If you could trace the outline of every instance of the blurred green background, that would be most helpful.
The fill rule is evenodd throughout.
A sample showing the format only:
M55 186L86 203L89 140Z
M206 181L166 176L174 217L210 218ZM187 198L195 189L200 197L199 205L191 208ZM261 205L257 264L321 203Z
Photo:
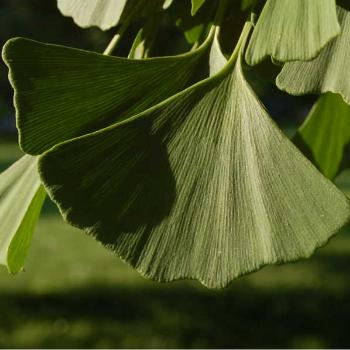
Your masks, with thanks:
M349 348L350 300L350 226L343 229L326 247L322 248L310 259L292 264L264 268L260 272L235 280L229 288L219 291L207 290L198 283L189 281L160 284L146 280L85 234L63 223L54 205L47 202L41 217L26 264L26 271L16 276L9 275L4 268L0 268L0 347L5 348L122 348L148 348L152 347L175 348L316 348ZM9 37L20 36L102 52L113 32L102 32L97 29L82 30L58 13L54 0L0 0L0 40L2 45ZM253 82L272 115L288 134L292 134L307 112L314 97L293 98L282 93L252 75ZM0 170L4 169L21 156L16 143L11 89L7 81L7 71L3 63L0 69ZM168 38L162 38L162 45L180 48L185 47L177 31L173 30ZM337 178L337 184L350 196L350 172L345 172Z

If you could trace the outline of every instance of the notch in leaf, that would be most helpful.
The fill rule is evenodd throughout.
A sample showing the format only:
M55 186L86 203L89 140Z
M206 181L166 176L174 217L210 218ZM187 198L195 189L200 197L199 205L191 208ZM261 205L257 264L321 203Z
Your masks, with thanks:
M184 278L197 279L207 286L217 288L224 287L234 278L253 271L267 264L286 262L309 256L316 248L324 244L350 218L349 200L305 158L274 124L255 95L245 79L242 67L242 52L250 27L247 23L242 39L228 63L215 75L194 85L137 115L96 132L59 144L41 156L39 162L40 173L46 188L68 222L83 229L110 248L144 275L159 281L169 281ZM217 53L219 62L223 59L222 53Z
M39 177L37 173L37 158L25 155L4 172L0 176L0 264L5 265L11 273L18 273L23 267L26 255L31 242L32 237L46 194Z

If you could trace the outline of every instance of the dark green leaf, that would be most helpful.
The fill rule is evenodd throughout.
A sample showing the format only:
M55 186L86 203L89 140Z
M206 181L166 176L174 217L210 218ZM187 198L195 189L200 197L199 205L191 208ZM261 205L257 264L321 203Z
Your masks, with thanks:
M195 278L210 287L223 287L236 277L255 270L266 264L285 262L308 256L318 247L326 242L349 219L350 208L348 199L306 159L284 135L269 117L246 81L242 69L242 57L235 52L229 62L215 75L194 85L140 114L102 130L57 145L40 157L39 166L41 175L47 189L68 222L87 231L135 267L141 274L159 281L167 281L183 278ZM244 40L248 34L248 26L244 31ZM222 53L217 60L222 61Z
M17 115L21 147L27 154L39 154L60 142L111 124L141 111L181 90L188 83L201 60L208 52L213 35L211 33L205 43L195 51L177 56L135 60L104 55L66 47L41 43L23 38L12 39L4 46L3 57L10 70L10 79L15 91L15 104Z

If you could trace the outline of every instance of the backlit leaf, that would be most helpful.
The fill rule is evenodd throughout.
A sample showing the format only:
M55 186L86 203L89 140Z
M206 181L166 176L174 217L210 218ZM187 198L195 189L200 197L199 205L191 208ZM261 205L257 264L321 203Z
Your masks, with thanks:
M97 26L104 30L106 30L116 25L120 18L127 2L127 0L57 0L57 6L63 15L72 17L76 24L84 28L93 26Z
M320 97L315 104L306 120L300 128L296 136L295 141L305 153L311 155L311 158L321 171L325 175L330 179L334 179L341 169L344 151L350 146L350 106L345 103L340 95L336 94L328 93Z
M350 103L350 72L349 68L350 48L350 12L338 7L338 16L341 26L341 35L327 45L325 49L314 60L306 62L298 61L285 64L281 72L277 78L277 85L280 89L284 90L293 95L299 95L313 93L320 93L331 92L340 94L349 105Z
M340 28L337 19L335 0L267 0L252 35L246 54L246 60L248 64L253 65L257 64L270 54L276 61L282 62L296 60L309 60L315 57L326 44L340 33Z
M0 264L5 265L11 273L17 273L23 268L24 262L41 209L46 193L42 186L36 169L37 165L37 158L26 155L0 175Z
M20 146L27 154L39 154L60 142L106 126L133 114L138 113L179 91L193 78L193 74L203 57L207 55L213 35L210 34L204 44L195 51L177 56L138 60L108 56L91 52L60 46L41 43L27 39L19 38L9 40L3 49L3 58L10 70L10 79L15 91L15 102L17 122L19 128Z
M255 270L266 264L285 262L308 256L319 246L323 244L349 219L350 209L348 199L306 159L277 127L267 114L245 79L242 69L242 56L236 50L227 65L215 75L192 86L140 114L96 132L57 145L40 157L39 169L46 188L68 222L83 229L110 248L144 275L159 281L168 281L183 278L197 279L209 287L223 287L236 277ZM248 24L243 33L243 43L249 32Z

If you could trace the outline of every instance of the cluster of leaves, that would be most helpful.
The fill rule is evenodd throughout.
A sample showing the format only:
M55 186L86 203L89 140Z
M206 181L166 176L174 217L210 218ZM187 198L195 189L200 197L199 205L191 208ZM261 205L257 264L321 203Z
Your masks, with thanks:
M169 8L181 8L179 0L58 0L58 9L82 27L97 26L104 30L116 26L117 33L103 55L91 52L19 38L9 40L3 50L3 59L10 69L9 78L13 87L20 146L26 155L0 175L0 260L13 274L21 270L46 192L57 205L65 221L89 233L144 275L160 282L193 277L209 287L222 288L236 277L256 270L266 264L286 262L309 256L333 235L350 219L350 201L331 181L346 164L344 153L350 140L350 82L348 58L350 54L350 13L335 4L335 0L242 0L241 11L256 10L254 23L248 20L232 53L224 55L220 43L222 24L231 16L235 16L228 1L192 0L191 11L176 22L194 48L188 53L165 57L149 57L151 47L156 41L157 22ZM276 81L277 86L291 94L320 94L319 98L294 140L297 146L311 156L314 166L273 122L245 78L246 64L254 66L268 56L283 67ZM145 18L126 59L110 55L129 26L140 18Z

